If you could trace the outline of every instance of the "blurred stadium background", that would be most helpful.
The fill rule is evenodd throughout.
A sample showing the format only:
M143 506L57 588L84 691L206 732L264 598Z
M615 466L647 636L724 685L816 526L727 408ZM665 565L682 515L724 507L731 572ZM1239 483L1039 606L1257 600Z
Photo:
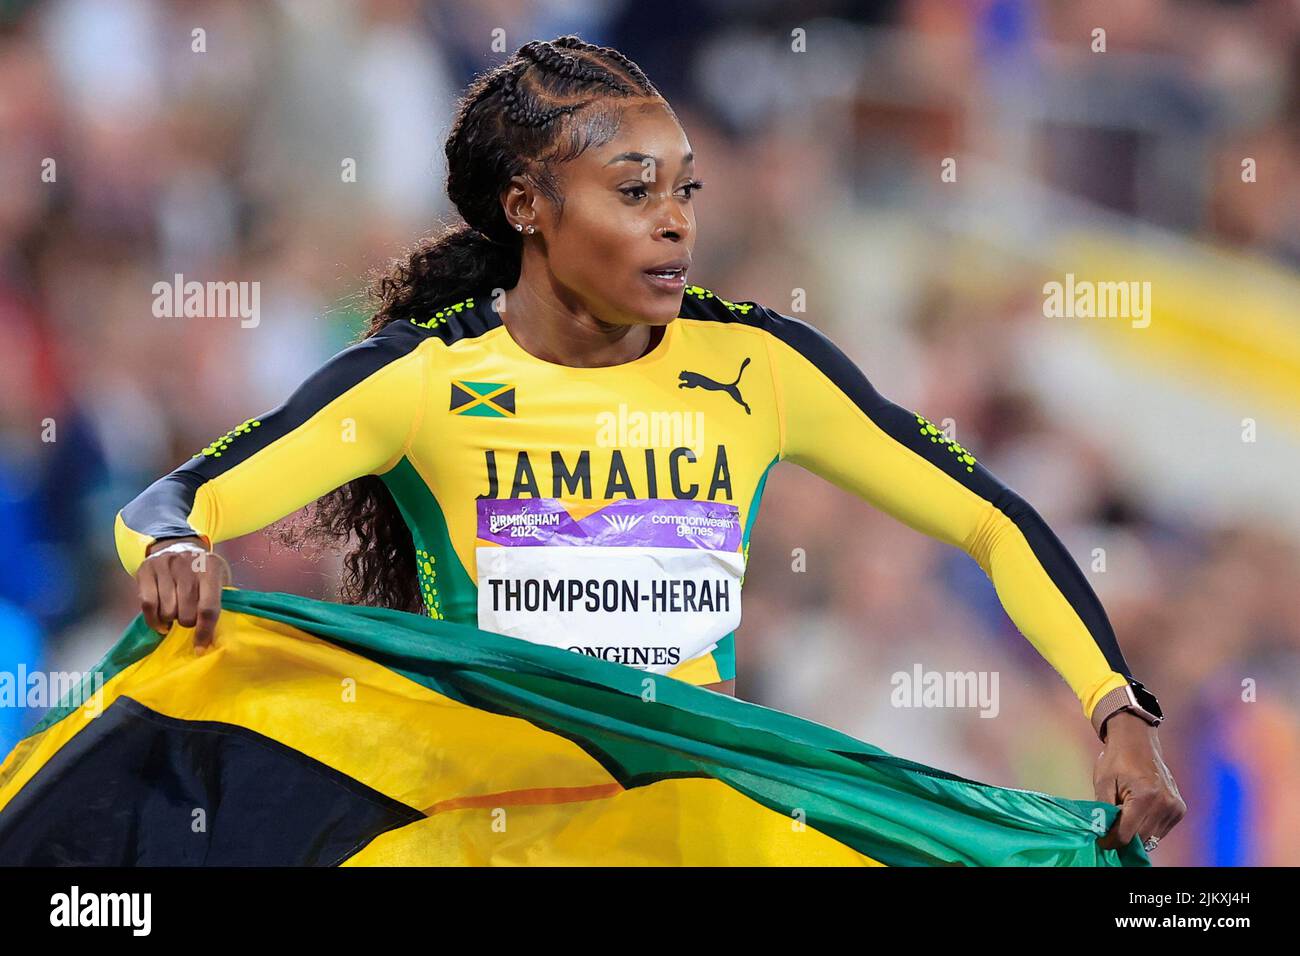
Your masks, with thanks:
M151 481L248 416L276 406L304 376L358 332L366 276L446 215L441 149L455 97L475 72L497 61L491 31L503 29L506 49L572 31L633 56L676 107L700 160L699 239L692 282L808 319L829 333L892 400L955 426L957 439L1033 504L1068 545L1103 600L1134 672L1158 694L1170 719L1161 740L1190 812L1154 857L1161 864L1300 864L1300 853L1300 100L1300 5L1293 0L766 2L417 2L162 2L151 0L0 1L0 672L89 668L137 611L111 542L113 513ZM789 464L773 471L755 534L738 645L740 696L838 727L898 754L996 784L1088 798L1098 745L1068 688L1015 631L978 566ZM288 549L272 531L223 545L240 586L331 598L337 559ZM1152 282L1152 323L1043 317L1044 284L1066 277ZM1000 713L891 707L891 673L924 669L998 672ZM154 318L152 284L185 278L260 281L262 320ZM0 753L41 714L0 707ZM794 29L806 30L807 52L791 52ZM193 29L205 30L206 53L191 52ZM345 158L357 161L355 184L339 175ZM1096 27L1106 29L1106 53L1092 51ZM945 158L956 159L956 181L940 178Z

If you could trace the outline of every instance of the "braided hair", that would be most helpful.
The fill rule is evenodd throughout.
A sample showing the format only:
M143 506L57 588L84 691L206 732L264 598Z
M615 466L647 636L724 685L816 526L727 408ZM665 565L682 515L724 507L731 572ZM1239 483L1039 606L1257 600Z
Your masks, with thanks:
M562 214L563 202L552 168L612 139L618 128L618 100L660 96L640 68L621 52L568 35L549 41L532 41L519 48L511 58L475 78L460 101L446 143L448 195L463 221L421 241L374 282L369 290L377 308L361 338L368 338L392 322L426 318L441 306L486 288L513 289L521 275L522 237L507 223L500 197L514 176L528 176ZM355 542L344 558L338 597L343 601L420 612L425 610L418 581L413 538L385 484L379 477L366 476L350 482L317 502L308 536Z

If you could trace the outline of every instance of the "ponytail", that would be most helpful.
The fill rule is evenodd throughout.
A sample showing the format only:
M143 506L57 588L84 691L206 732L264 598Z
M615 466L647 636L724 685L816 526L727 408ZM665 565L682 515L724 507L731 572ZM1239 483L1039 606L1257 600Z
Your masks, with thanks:
M446 227L440 234L421 240L407 255L373 283L370 293L377 307L364 337L369 337L392 322L414 318L422 320L447 303L464 299L484 289L511 289L518 283L521 265L521 247L519 243L508 245L490 239L468 225Z
M351 481L319 500L314 508L312 536L344 541L355 537L354 547L344 556L338 597L346 603L379 606L419 613L425 609L419 586L413 537L385 482L377 476L364 476ZM394 322L425 318L446 303L461 300L485 289L508 289L517 284L520 270L520 246L497 243L468 225L446 226L440 234L423 239L372 283L369 294L376 307L362 341Z
M510 60L475 78L461 102L445 146L448 161L447 194L465 222L423 240L371 285L370 294L376 308L362 339L397 321L425 320L443 306L492 289L513 289L520 279L523 238L510 228L501 205L501 195L514 176L529 175L541 193L562 209L563 200L551 167L612 136L618 125L608 108L613 100L659 96L640 69L622 53L568 36L551 41L533 41L520 48ZM344 561L338 596L347 603L374 605L414 612L425 610L418 580L413 537L383 479L368 475L352 481L317 502L308 536L354 542ZM590 118L585 127L574 119L580 112Z

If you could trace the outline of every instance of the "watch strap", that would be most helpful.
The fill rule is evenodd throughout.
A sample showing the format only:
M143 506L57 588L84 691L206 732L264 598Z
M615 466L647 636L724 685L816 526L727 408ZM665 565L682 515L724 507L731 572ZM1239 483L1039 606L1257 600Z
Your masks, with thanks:
M1109 692L1100 699L1093 711L1091 721L1095 731L1103 742L1105 741L1105 724L1108 719L1121 711L1129 711L1154 727L1163 721L1163 715L1153 696L1144 691L1144 696L1151 701L1150 709L1139 702L1131 684L1127 684Z

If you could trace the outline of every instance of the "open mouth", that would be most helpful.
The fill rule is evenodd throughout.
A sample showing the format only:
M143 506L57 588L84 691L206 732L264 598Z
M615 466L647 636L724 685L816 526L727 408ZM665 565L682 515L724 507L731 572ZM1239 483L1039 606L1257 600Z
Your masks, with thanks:
M658 284L670 286L685 286L686 267L673 267L660 269L646 270L644 274L648 276Z

